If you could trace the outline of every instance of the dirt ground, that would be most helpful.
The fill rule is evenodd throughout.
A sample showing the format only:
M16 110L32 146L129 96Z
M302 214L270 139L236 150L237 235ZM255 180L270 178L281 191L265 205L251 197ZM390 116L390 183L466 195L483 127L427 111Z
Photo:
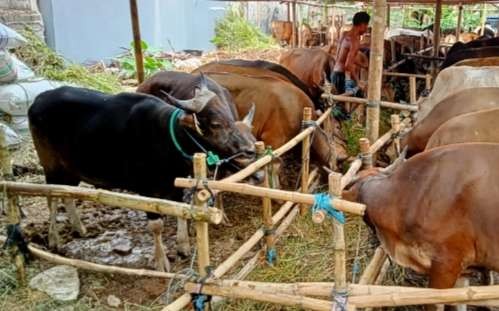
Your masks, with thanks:
M131 277L79 271L81 289L77 300L69 303L56 302L44 294L18 285L15 278L15 270L4 250L0 248L0 310L44 311L53 310L63 311L80 310L160 310L181 293L182 284L161 279ZM88 202L76 202L89 233L83 238L71 232L68 217L63 208L59 209L57 219L64 245L56 252L64 256L88 260L92 262L138 268L153 268L152 257L152 237L147 229L145 213L114 207L108 207ZM283 282L310 281L334 281L332 224L328 221L321 225L312 224L309 217L299 217L289 228L277 244L278 262L275 267L269 267L262 261L247 279L253 280ZM217 266L251 236L261 225L261 200L237 195L224 195L224 206L231 225L210 226L210 254L213 267ZM347 246L347 261L349 281L356 281L370 259L377 243L368 229L359 217L347 218L345 230ZM45 198L21 198L20 205L23 213L22 228L28 239L42 247L47 247L48 211ZM44 183L44 177L32 144L28 139L14 155L16 180L35 183ZM174 271L180 272L193 266L194 261L190 258L181 259L175 253L175 219L166 217L163 236ZM426 286L426 279L392 264L384 284L411 285ZM298 310L269 304L262 304L244 300L237 300L214 305L213 310ZM286 157L282 183L286 189L295 189L300 169L296 152ZM277 60L281 50L240 53L237 58ZM47 262L34 259L28 266L29 278L53 265ZM219 52L205 55L202 59L203 64L212 60L235 58L232 54ZM250 252L226 276L231 277L257 252L259 246ZM122 302L119 308L112 308L106 303L109 295L117 296ZM6 217L0 213L0 232L5 232ZM322 182L317 190L326 189L326 185ZM191 245L195 245L195 237L191 236ZM279 205L274 204L274 213Z

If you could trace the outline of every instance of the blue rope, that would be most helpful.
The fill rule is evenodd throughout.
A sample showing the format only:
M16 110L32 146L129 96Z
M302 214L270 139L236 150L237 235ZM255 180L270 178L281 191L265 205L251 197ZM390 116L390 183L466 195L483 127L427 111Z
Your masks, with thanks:
M335 219L342 224L346 223L345 222L345 217L343 213L344 212L339 211L332 205L330 196L326 193L316 193L318 194L314 194L314 203L311 209L312 213L322 210L323 211L330 217Z
M266 256L266 260L269 265L274 265L277 259L277 254L276 249L272 247L272 248L267 249Z
M205 304L208 303L209 303L210 299L211 298L206 295L202 294L193 294L192 301L193 307L195 311L205 311Z

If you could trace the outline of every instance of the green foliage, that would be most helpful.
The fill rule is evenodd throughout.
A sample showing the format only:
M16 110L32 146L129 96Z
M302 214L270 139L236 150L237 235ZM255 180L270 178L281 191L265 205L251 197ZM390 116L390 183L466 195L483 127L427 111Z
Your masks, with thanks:
M275 42L273 38L261 32L257 27L246 21L241 12L234 8L230 8L224 17L216 22L215 29L215 37L210 41L219 48L231 51L240 51L254 49L261 49L270 48L275 46Z
M363 126L359 123L353 120L349 120L341 122L342 131L346 139L347 151L348 155L352 156L356 156L360 151L358 142L360 138L365 137L365 130Z
M165 59L157 57L155 52L150 49L148 44L144 41L141 41L141 44L144 57L144 71L146 78L161 70L168 70L172 68L171 62ZM135 57L133 53L134 47L132 41L130 45L131 47L129 53L117 59L120 65L120 66L126 77L130 78L136 76L137 67L136 64Z
M121 87L119 83L118 78L110 73L102 72L95 73L91 72L85 67L78 64L70 63L47 46L33 31L27 29L21 34L27 39L28 43L24 46L16 49L15 54L29 66L33 69L36 74L51 80L62 81L76 84L85 87L98 90L103 92L114 93L121 91Z

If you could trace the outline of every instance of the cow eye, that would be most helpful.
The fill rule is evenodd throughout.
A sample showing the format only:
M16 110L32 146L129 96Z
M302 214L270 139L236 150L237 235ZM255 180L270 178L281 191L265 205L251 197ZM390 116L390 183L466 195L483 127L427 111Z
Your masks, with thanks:
M210 122L210 127L214 129L218 129L222 128L222 124L218 122L212 122L211 124Z

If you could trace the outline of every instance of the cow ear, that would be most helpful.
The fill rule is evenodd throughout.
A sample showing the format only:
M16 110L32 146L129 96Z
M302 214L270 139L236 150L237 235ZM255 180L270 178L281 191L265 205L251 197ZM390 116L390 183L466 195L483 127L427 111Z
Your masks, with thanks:
M195 131L200 135L203 136L203 133L201 129L197 118L195 114L191 113L184 113L179 116L179 122L182 127L185 127Z

